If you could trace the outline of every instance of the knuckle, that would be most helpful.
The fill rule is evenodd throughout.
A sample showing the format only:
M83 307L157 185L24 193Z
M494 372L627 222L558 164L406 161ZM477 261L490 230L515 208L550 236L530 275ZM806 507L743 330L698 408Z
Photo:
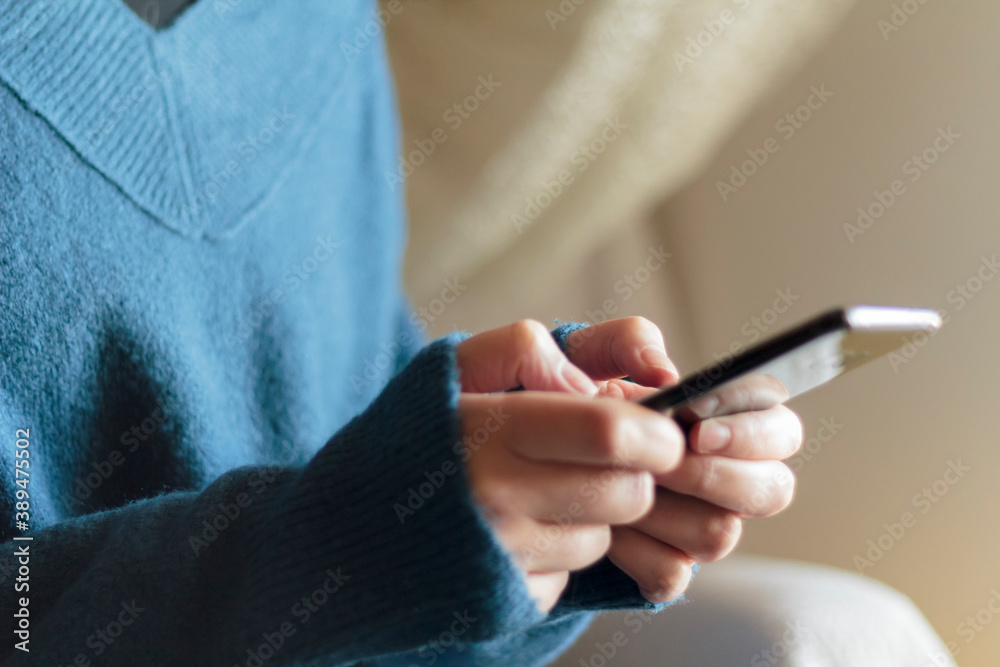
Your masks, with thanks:
M755 412L749 412L737 416L729 422L733 435L732 444L746 450L748 457L753 459L764 458L768 449L768 433L760 414Z
M690 580L691 570L690 564L679 560L672 559L660 565L655 574L655 590L658 599L663 602L672 600L683 594Z
M542 559L550 545L546 542L537 538L539 528L537 523L524 517L514 517L502 516L490 521L492 530L503 545L510 551L519 567L530 569Z
M788 466L780 462L776 462L777 467L771 476L752 497L752 514L761 517L768 517L779 513L790 505L794 496L795 484L794 474Z
M542 345L546 337L550 335L544 325L536 320L528 319L523 319L511 325L511 334L514 344L516 350L523 353L529 353L533 352Z
M569 572L559 572L528 576L528 589L537 606L544 612L551 610L558 601L567 585L569 580Z
M694 495L704 497L716 490L717 481L719 477L719 464L714 456L703 456L699 457L700 463L698 473L694 475L693 485Z
M705 540L702 551L699 555L701 560L705 562L712 562L723 558L734 548L740 537L742 529L742 522L736 514L727 511L718 513L711 517L703 534Z
M627 525L640 519L652 510L655 500L655 485L651 473L605 469L599 473L596 472L588 488L597 495L586 498L581 494L581 502L600 503L600 521L613 525Z
M615 459L621 450L621 446L628 426L619 413L610 402L593 401L588 407L585 413L587 432L592 434L595 453L602 460L610 461Z
M726 407L735 407L740 409L744 409L748 406L752 404L755 394L755 387L749 382L738 382L733 387L730 405Z
M623 487L622 510L624 516L620 522L626 524L637 520L646 514L652 509L655 499L655 488L652 476L648 473L620 473Z
M781 406L787 413L786 419L788 420L788 431L791 437L789 448L790 452L787 456L791 456L800 450L804 440L804 427L801 419L796 412L784 406Z
M587 562L581 565L580 568L585 567L599 560L607 553L610 548L612 539L610 526L601 526L589 527L581 536L580 553L583 554Z
M477 476L479 479L473 479L473 494L475 502L484 512L491 523L496 523L516 509L519 502L520 495L511 483L504 479L493 476Z
M630 334L638 338L645 338L652 337L657 339L661 336L659 329L653 322L642 316L631 316L624 319L623 324L626 331Z
M783 473L784 481L779 487L779 491L776 506L776 512L781 511L788 507L793 500L795 492L796 480L794 473L784 464L780 464L784 469Z
M769 390L773 399L780 402L789 399L789 392L787 387L776 377L769 375L764 377L768 378L767 386L765 388Z
M618 326L613 335L607 342L606 357L613 360L618 370L627 369L630 359L630 350L642 348L650 344L656 344L663 347L663 338L658 327L648 319L640 316L632 316L617 320Z
M678 434L676 438L660 443L659 453L662 457L662 467L654 470L655 474L665 474L670 473L678 469L684 461L687 446L685 437L678 427Z

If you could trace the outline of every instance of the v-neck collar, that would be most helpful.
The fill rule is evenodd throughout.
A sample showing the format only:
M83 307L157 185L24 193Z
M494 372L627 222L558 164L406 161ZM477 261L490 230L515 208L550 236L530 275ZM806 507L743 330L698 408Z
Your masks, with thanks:
M349 39L368 8L367 0L264 3L257 0L198 0L161 31L149 26L120 0L0 0L0 77L30 107L41 115L80 155L151 216L169 228L187 236L218 238L234 233L280 179L291 159L315 127L314 116L331 100L345 71L357 64L337 47Z

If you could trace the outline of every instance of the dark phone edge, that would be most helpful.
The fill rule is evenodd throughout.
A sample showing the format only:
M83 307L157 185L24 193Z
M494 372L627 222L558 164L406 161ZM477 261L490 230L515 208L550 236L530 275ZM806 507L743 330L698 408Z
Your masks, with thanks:
M641 405L659 411L663 411L704 395L716 387L782 355L789 350L822 335L850 327L847 316L847 308L840 307L832 309L750 348L733 357L728 364L719 362L681 379L678 384L637 401Z

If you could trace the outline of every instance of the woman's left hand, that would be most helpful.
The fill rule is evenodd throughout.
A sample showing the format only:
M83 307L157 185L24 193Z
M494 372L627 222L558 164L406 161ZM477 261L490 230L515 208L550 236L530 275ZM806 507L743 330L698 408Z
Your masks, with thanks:
M795 454L802 442L802 425L796 413L779 403L788 395L779 381L760 374L718 400L697 410L702 416L689 429L689 450L678 467L658 477L654 509L632 524L613 527L609 558L637 582L643 595L652 602L666 602L680 595L688 586L693 562L714 562L730 553L740 538L743 518L766 517L784 510L792 500L795 481L792 471L781 461ZM635 317L608 321L570 333L565 340L569 359L599 384L600 395L635 400L679 379L676 369L667 356L660 330L646 319Z

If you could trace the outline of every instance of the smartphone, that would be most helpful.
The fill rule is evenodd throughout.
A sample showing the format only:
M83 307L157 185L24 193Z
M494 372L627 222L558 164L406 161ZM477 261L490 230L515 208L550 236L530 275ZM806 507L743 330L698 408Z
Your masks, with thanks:
M672 416L683 424L706 418L755 409L766 409L825 383L840 375L902 347L913 334L935 332L942 324L940 315L934 310L926 309L863 305L832 309L729 358L723 359L681 379L679 383L639 400L640 404Z

